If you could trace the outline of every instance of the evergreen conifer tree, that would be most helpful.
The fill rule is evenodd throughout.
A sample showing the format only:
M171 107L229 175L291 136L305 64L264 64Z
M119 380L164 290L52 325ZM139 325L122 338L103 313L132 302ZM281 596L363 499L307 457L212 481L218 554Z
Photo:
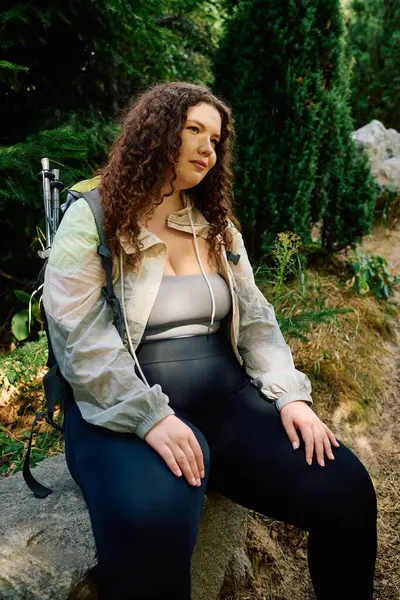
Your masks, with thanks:
M351 95L350 100L356 128L361 127L374 119L378 119L388 128L394 128L400 131L400 2L396 0L353 0L350 7L347 34L346 54L351 67Z
M329 252L339 250L358 241L369 231L372 224L376 199L375 185L369 168L367 156L359 154L351 137L354 127L349 104L350 93L348 72L345 65L343 38L338 39L338 52L332 60L331 82L323 97L325 120L321 126L324 130L319 156L317 181L321 195L316 193L313 198L314 211L319 205L320 210L319 217L322 221L322 244Z
M235 8L216 57L216 89L232 104L236 121L237 141L237 158L235 168L235 201L249 250L253 258L258 258L267 251L278 232L286 229L296 232L306 241L310 233L311 204L310 200L315 179L318 155L318 123L321 119L322 72L319 66L319 38L311 33L316 26L317 11L311 2L304 2L300 8L295 2L261 2L243 0Z
M272 0L243 0L234 9L216 57L216 89L233 107L236 120L237 148L235 195L237 210L252 257L258 259L264 254L279 231L290 230L299 234L304 241L310 240L312 222L323 220L323 244L330 250L345 246L367 231L371 223L374 200L374 191L365 158L358 158L351 138L352 124L347 103L348 76L344 67L343 46L343 19L339 0L327 0L323 2L286 0L277 3Z

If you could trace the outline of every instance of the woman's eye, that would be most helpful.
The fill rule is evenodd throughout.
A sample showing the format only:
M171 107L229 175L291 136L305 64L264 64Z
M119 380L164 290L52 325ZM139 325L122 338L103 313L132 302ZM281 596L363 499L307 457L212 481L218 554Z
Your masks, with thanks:
M194 126L189 126L188 128L192 130L196 130L194 131L198 132L200 131L198 127ZM218 144L218 140L214 140L216 139L210 141L213 143L214 147Z

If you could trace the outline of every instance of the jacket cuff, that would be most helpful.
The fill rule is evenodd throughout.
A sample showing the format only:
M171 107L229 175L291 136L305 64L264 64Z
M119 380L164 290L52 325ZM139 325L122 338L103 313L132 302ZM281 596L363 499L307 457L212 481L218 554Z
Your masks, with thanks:
M292 402L297 401L304 401L308 403L311 408L313 401L311 395L303 392L292 392L283 395L279 397L279 398L275 403L276 408L280 412L283 407Z
M153 412L147 413L135 431L136 435L140 438L143 439L150 429L158 422L167 416L176 414L175 413L172 408L167 404L157 407Z

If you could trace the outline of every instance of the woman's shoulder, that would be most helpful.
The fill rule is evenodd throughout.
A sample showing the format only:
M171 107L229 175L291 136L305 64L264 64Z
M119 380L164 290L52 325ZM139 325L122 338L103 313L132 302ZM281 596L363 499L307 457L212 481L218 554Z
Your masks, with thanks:
M62 264L64 265L66 261L72 264L79 264L90 254L97 253L97 249L100 242L95 221L91 209L86 201L82 197L72 203L68 208L62 219L59 227L56 233L50 254L49 265L54 266Z
M86 235L92 238L95 233L98 240L96 224L91 208L83 197L74 201L67 209L61 221L57 234L63 237L70 235L74 236L79 235Z

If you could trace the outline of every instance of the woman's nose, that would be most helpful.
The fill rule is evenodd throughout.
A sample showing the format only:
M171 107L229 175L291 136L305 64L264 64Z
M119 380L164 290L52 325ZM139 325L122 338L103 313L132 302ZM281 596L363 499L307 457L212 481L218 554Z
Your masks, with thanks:
M203 145L199 148L199 152L203 153L208 155L212 153L213 149L213 147L210 140L210 142L207 144L208 143L202 144Z

